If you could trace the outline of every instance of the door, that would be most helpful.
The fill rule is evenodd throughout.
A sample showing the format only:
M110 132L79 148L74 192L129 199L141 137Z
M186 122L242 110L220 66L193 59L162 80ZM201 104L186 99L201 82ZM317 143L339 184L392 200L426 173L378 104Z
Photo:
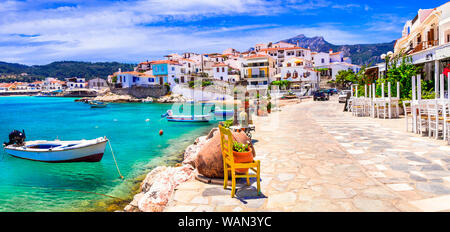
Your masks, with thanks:
M163 85L163 77L161 77L159 78L160 82L160 85Z

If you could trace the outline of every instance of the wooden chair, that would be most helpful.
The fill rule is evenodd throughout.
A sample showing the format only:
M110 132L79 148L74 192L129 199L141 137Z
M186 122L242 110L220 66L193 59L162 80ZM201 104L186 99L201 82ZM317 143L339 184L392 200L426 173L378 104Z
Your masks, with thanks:
M433 135L435 139L438 139L440 129L439 131L441 121L443 126L444 122L444 117L442 117L439 113L438 105L437 101L429 101L427 102L428 120L428 128L429 128L428 132L429 132L428 136L430 137Z
M403 106L406 122L406 131L409 131L409 118L411 118L411 130L413 133L414 129L414 124L413 120L412 109L411 105L407 106L407 104L411 104L411 101L403 101Z
M255 177L257 180L257 186L258 196L261 192L260 185L260 160L255 160L250 163L235 163L233 155L233 137L231 131L219 125L220 134L221 142L221 147L223 159L224 171L224 189L226 189L228 185L228 173L230 170L231 174L232 184L231 197L234 197L236 190L236 178L247 178L247 185L250 185L249 177ZM257 174L249 174L249 170L244 174L237 174L235 169L245 169L247 168L251 170Z

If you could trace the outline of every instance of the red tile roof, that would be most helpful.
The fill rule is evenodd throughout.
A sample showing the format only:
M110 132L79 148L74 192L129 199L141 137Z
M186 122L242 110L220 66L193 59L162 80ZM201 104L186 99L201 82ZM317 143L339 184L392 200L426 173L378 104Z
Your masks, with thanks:
M161 60L157 61L152 61L151 64L180 64L176 61L166 60Z
M262 55L256 54L258 55L251 55L253 56L244 57L247 59L262 58L268 58L268 56L266 55Z

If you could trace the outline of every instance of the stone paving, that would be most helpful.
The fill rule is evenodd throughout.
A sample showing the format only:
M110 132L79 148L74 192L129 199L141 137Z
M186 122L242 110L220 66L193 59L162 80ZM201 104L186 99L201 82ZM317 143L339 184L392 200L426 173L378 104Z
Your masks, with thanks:
M446 143L404 131L404 120L400 119L384 120L352 117L351 113L342 112L343 104L338 104L336 98L326 102L305 101L299 104L284 106L281 112L274 112L268 117L255 118L256 131L253 136L257 159L261 160L261 180L262 196L256 196L256 182L247 188L242 180L239 185L236 198L230 198L230 188L225 189L220 185L207 184L194 180L179 185L165 211L180 211L184 212L203 211L332 211L450 211L450 150Z

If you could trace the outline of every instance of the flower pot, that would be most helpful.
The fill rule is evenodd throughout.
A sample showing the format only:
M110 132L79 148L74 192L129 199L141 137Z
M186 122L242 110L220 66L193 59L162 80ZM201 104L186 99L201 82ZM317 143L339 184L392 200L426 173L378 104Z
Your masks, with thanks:
M252 149L250 146L248 152L239 152L233 151L234 162L237 163L248 163L253 162L253 156ZM240 169L236 169L236 172L241 173L246 173L248 170L248 168L242 168Z

